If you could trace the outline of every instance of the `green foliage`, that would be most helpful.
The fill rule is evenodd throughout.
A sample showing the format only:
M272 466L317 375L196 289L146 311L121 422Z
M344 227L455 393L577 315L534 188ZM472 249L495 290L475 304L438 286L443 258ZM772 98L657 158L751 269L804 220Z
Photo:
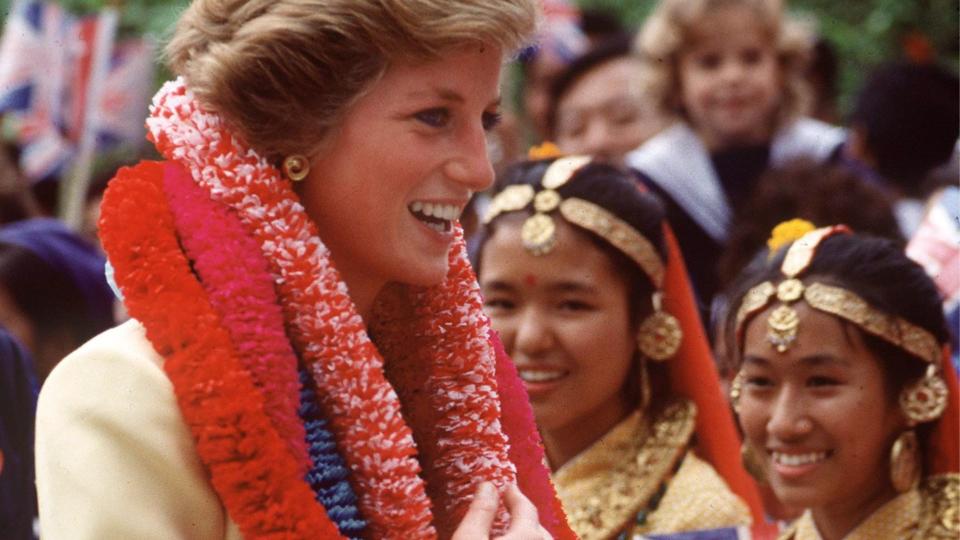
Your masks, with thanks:
M960 36L960 23L958 19L960 0L791 0L789 4L791 12L816 22L822 35L834 46L840 61L839 91L841 109L845 110L864 77L874 67L883 62L904 57L904 40L919 33L929 42L938 62L956 72L958 65L958 40ZM617 15L632 28L638 28L656 3L652 0L577 0L580 6L607 10Z

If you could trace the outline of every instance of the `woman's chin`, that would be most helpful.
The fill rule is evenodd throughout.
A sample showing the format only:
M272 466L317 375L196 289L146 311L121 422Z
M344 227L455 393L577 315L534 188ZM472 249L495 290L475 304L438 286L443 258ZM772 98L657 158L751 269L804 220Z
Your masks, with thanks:
M420 287L430 287L441 284L446 278L449 271L448 259L444 258L433 262L421 261L415 264L407 265L402 272L400 272L394 281L402 284Z

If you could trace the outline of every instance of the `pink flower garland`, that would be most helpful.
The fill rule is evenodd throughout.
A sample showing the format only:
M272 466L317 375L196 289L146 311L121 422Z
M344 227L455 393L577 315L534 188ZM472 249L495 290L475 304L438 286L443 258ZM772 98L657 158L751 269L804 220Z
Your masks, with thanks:
M265 257L271 262L294 342L313 372L334 433L353 473L363 515L370 521L370 532L376 537L430 537L436 534L431 524L430 502L421 479L412 434L402 415L398 397L384 375L382 359L366 334L366 329L312 224L289 186L269 164L229 135L218 116L202 109L180 80L167 84L156 96L147 124L154 142L166 157L182 162L215 198L232 207L259 240ZM424 444L443 452L450 448L463 448L465 453L453 452L440 471L433 468L426 474L439 473L440 477L427 483L445 487L436 521L445 527L465 511L475 484L484 478L502 486L515 480L515 471L507 456L507 441L499 425L498 400L488 398L495 388L493 357L485 340L475 339L451 343L437 342L413 358L427 360L441 372L445 369L468 369L460 378L474 386L453 390L458 381L427 381L437 412L450 413L448 419L432 418L437 425L455 426L455 431L439 430L439 439ZM454 298L440 299L441 310L420 312L424 329L475 327L485 320L470 309L458 309ZM487 392L481 410L461 412L459 397L476 391ZM450 288L463 283L452 278Z
M172 382L179 406L216 490L229 514L247 538L338 538L339 532L302 477L302 469L264 411L264 400L248 371L241 364L228 335L179 246L172 217L162 191L164 165L145 161L135 169L121 169L103 198L100 234L131 316L145 323L147 336L154 348L165 358L164 368ZM229 257L232 245L223 246Z
M282 311L277 301L272 278L256 243L246 234L236 216L230 214L227 208L214 202L190 177L188 172L181 167L172 164L165 167L164 188L183 247L222 322L236 348L240 360L252 376L264 399L265 414L269 417L305 473L310 463L305 440L305 430L298 414L300 387L296 355L286 337Z

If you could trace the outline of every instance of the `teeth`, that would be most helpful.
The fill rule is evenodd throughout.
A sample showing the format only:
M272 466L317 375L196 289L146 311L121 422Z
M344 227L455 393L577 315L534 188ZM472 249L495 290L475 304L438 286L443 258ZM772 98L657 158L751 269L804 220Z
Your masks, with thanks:
M437 231L441 233L445 233L446 231L446 227L444 224L428 222L424 222L425 225L432 229Z
M772 452L772 458L774 462L782 465L793 466L800 466L819 462L825 460L829 453L824 451L805 454L788 454L777 452Z
M460 207L457 205L453 205L416 201L410 204L409 208L412 212L429 217L448 220L454 220L458 218L460 214Z
M519 375L521 379L527 382L547 382L557 380L565 376L566 372L559 371L523 370L519 370Z

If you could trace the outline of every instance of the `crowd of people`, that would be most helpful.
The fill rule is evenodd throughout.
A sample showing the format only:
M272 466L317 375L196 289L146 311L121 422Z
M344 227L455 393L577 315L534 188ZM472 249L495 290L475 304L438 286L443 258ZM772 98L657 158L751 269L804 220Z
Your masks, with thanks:
M631 30L609 15L554 0L193 0L181 15L163 54L174 78L157 91L145 122L158 158L116 169L90 193L90 225L76 232L50 216L44 195L5 188L0 199L0 538L409 538L919 540L960 536L960 397L957 386L960 307L960 79L940 64L891 59L866 76L846 117L836 113L836 51L776 0L659 0L641 26ZM510 108L504 77L518 75L519 109Z

